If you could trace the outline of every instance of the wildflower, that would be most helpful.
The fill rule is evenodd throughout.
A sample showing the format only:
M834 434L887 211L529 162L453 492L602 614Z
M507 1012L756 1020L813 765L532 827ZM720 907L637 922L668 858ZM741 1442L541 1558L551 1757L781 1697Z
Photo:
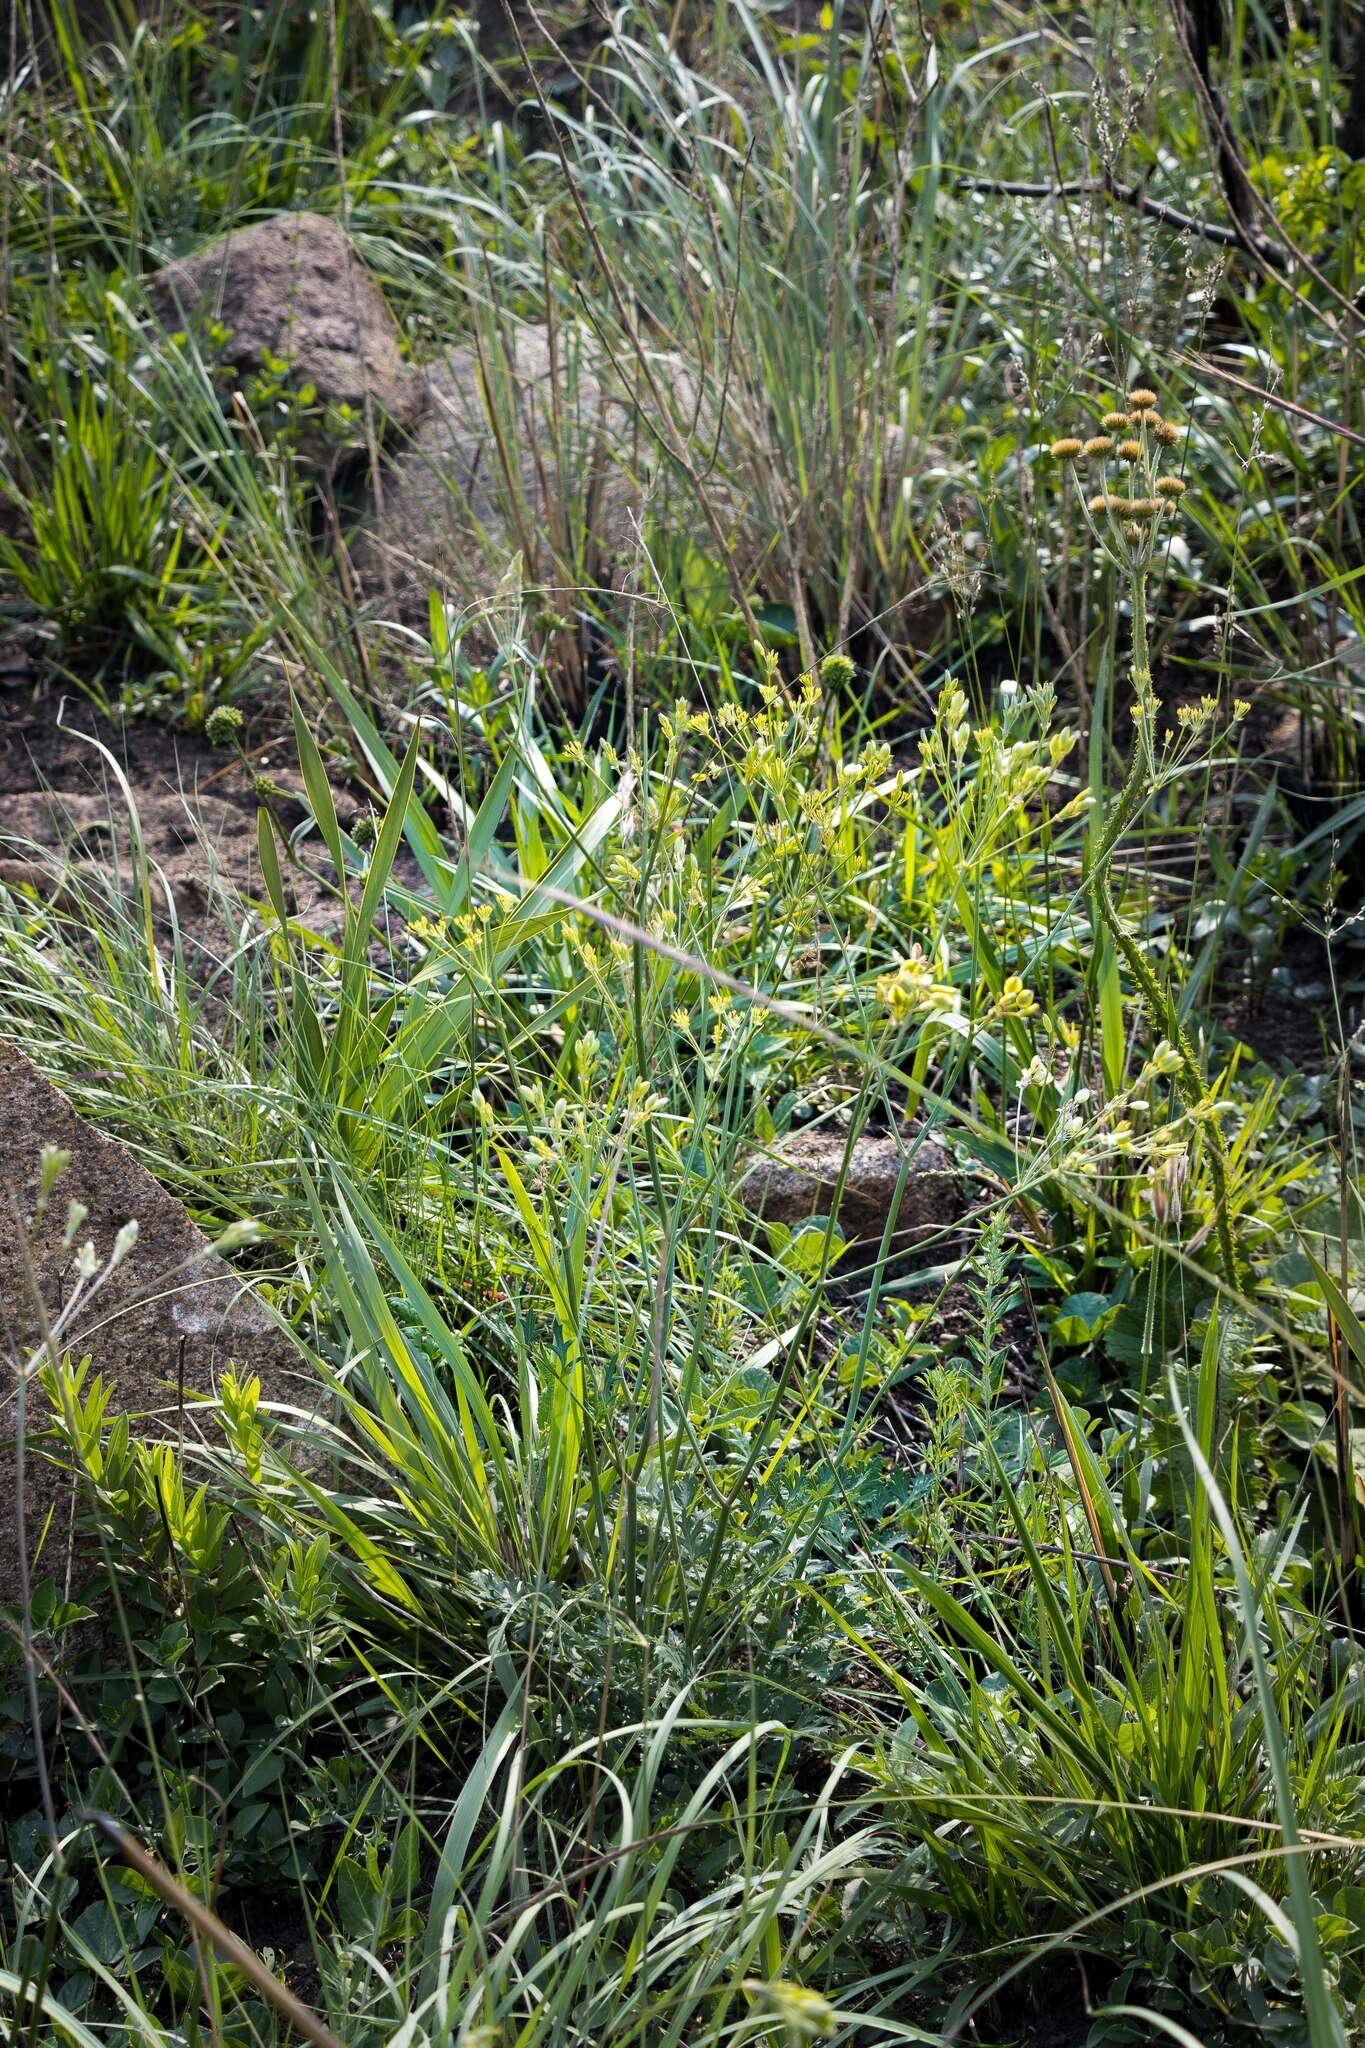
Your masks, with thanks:
M1135 410L1154 410L1157 404L1157 397L1155 393L1148 389L1140 387L1129 392L1128 397L1128 405Z
M1013 1017L1022 1018L1037 1014L1039 1007L1035 997L1018 975L1009 975L989 1013L990 1017L999 1018Z
M1033 1087L1041 1087L1051 1083L1053 1079L1052 1072L1041 1055L1035 1054L1030 1062L1020 1075L1018 1084L1021 1092Z
M839 2017L834 2007L820 1994L789 1980L762 1981L745 1979L743 1988L760 2011L774 2016L779 2020L787 2042L793 2044L832 2037L839 2029Z
M1120 460L1134 465L1142 459L1143 451L1141 442L1135 439L1127 439L1119 444L1117 452Z
M1058 439L1051 444L1049 453L1054 457L1061 459L1070 459L1079 456L1082 452L1083 445L1079 438L1072 436Z
M1163 476L1156 481L1155 488L1160 497L1173 501L1177 500L1184 494L1187 487L1183 480L1174 476Z
M122 1263L135 1244L139 1233L139 1225L137 1219L130 1219L122 1225L116 1235L108 1263L111 1272Z
M833 689L844 689L851 685L855 677L855 665L849 657L841 653L831 653L824 658L820 665L820 680Z
M71 1152L51 1143L43 1143L40 1154L40 1200L45 1203L57 1180L70 1164Z
M1001 680L999 687L999 694L1009 703L1018 696L1019 686L1017 679L1008 677Z
M936 980L933 963L917 942L891 974L878 977L875 985L878 999L897 1021L902 1020L919 1010L941 1013L954 1007L957 998L952 987Z
M1101 425L1104 429L1112 431L1121 431L1132 426L1133 422L1130 416L1124 412L1115 411L1102 416Z
M1102 457L1111 452L1114 444L1111 435L1101 434L1088 438L1083 447L1083 454L1090 459Z
M238 743L244 724L243 714L237 707L229 705L217 705L209 714L205 722L205 734L210 744L216 747L227 747Z

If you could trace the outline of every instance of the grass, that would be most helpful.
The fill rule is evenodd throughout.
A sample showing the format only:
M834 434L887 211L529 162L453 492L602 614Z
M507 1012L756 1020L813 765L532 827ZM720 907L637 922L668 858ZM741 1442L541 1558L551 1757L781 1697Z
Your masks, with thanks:
M100 765L127 859L0 889L0 1029L185 1202L294 1333L317 1399L291 1408L231 1371L175 1447L118 1418L115 1388L57 1343L23 1355L25 1451L78 1473L91 1585L40 1550L5 1668L0 2009L14 2043L612 2043L1352 2039L1365 2021L1360 1595L1359 774L1358 172L1335 147L1354 13L1318 28L1236 10L1201 88L1184 10L1102 8L1085 22L986 6L790 23L746 6L628 9L608 27L517 16L532 57L457 20L267 6L217 21L177 0L144 19L21 18L6 116L3 602L51 686L209 737L222 756L297 758L302 802L260 788L255 893L219 877L208 951L167 923L115 753ZM485 534L430 594L355 586L369 434L272 366L226 390L209 336L162 337L146 316L146 274L236 224L307 207L344 218L421 362L462 344L482 362L494 463ZM1113 513L1063 444L1090 436L1137 383L1182 430L1163 452L1173 507ZM959 1195L915 1241L853 1235L844 1196L867 1135L906 1133L897 1200L914 1206L924 1145L946 1150ZM743 1193L754 1157L812 1129L836 1138L832 1195L811 1218L758 1222ZM610 376L629 539L604 561L584 395ZM558 401L533 435L511 398L516 322L547 326L565 366ZM341 898L326 929L292 907L300 865ZM1225 117L1253 199L1215 146Z

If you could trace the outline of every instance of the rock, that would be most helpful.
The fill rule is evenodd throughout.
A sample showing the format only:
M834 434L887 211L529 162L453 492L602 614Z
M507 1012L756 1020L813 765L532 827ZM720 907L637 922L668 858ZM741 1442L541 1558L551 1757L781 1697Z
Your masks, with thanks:
M119 1144L95 1131L17 1049L0 1042L0 1180L12 1209L0 1238L0 1330L5 1338L0 1391L0 1602L18 1598L18 1518L14 1485L18 1368L42 1339L35 1290L50 1324L72 1293L75 1248L90 1240L102 1265L125 1222L137 1220L137 1243L106 1284L77 1307L72 1322L60 1330L61 1348L77 1360L89 1352L93 1369L114 1385L110 1413L126 1411L146 1438L196 1434L194 1407L182 1408L179 1393L209 1395L225 1366L260 1377L263 1397L308 1406L319 1397L291 1340L213 1250L186 1212ZM52 1517L33 1576L78 1586L83 1560L71 1547L74 1482L35 1450L34 1440L46 1423L42 1390L29 1379L26 1525L31 1567L38 1539ZM27 1226L35 1211L42 1147L53 1144L71 1155L30 1244ZM70 1251L62 1243L71 1199L88 1207Z
M899 1250L926 1244L957 1221L963 1209L960 1179L944 1147L908 1133L903 1136L863 1134L854 1140L835 1220L842 1235L850 1241L879 1243L891 1210L902 1165L908 1152L910 1163L898 1211L893 1244ZM751 1160L740 1182L739 1197L748 1209L766 1222L794 1227L809 1217L829 1215L847 1150L846 1132L822 1125L785 1136Z
M320 406L346 405L356 414L356 439L367 398L384 414L400 422L414 418L423 403L423 384L401 359L398 328L375 281L364 268L343 228L336 221L308 212L277 216L246 228L163 268L148 280L149 299L156 317L166 328L222 326L227 339L208 343L215 356L245 379L263 372L271 359L288 362L295 384L313 386Z
M369 596L396 596L400 607L424 616L429 588L439 588L458 603L487 599L518 552L527 584L565 590L564 611L572 610L571 587L581 580L598 581L632 545L631 512L638 498L633 473L635 408L607 388L587 360L588 349L561 334L553 356L545 327L517 326L505 355L462 345L425 371L423 408L408 444L385 474L352 548L353 563Z

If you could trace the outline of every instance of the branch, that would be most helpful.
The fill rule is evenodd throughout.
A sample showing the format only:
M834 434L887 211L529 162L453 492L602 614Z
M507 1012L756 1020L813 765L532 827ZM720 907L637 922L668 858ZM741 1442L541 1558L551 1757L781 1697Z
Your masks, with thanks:
M1285 253L1273 242L1242 229L1202 220L1149 196L1141 184L1123 185L1107 179L1079 180L1056 183L965 176L957 179L958 186L964 190L1050 200L1072 197L1105 196L1163 224L1215 244L1242 249L1270 268L1282 268L1286 261Z

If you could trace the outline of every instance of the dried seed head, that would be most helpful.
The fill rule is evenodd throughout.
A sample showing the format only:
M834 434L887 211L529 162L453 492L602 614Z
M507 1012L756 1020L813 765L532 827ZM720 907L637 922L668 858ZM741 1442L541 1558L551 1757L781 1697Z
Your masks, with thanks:
M1064 437L1052 442L1050 449L1051 456L1063 459L1074 458L1082 454L1082 442L1077 437Z
M1123 537L1132 544L1140 543L1144 536L1142 527L1135 522L1131 521L1123 525Z
M1100 423L1103 428L1114 431L1121 431L1130 427L1133 423L1128 414L1120 411L1113 411L1103 416Z
M1138 411L1155 409L1157 402L1157 397L1155 393L1143 387L1139 387L1129 392L1128 397L1128 403L1131 408Z
M1131 501L1131 513L1134 518L1146 522L1155 519L1163 508L1161 499L1153 497Z
M1106 455L1113 449L1113 442L1111 436L1102 434L1091 437L1084 444L1083 453L1088 458L1095 459Z
M1161 498L1173 501L1182 497L1187 487L1183 480L1174 476L1164 476L1156 482L1155 489Z
M1107 494L1101 493L1089 499L1086 509L1093 518L1104 514L1109 510L1111 501Z
M1173 446L1181 440L1181 430L1172 423L1164 419L1157 417L1153 419L1152 431L1156 439L1164 446Z
M1118 451L1119 458L1127 463L1134 464L1141 460L1143 451L1140 442L1134 439L1128 439L1119 444Z

